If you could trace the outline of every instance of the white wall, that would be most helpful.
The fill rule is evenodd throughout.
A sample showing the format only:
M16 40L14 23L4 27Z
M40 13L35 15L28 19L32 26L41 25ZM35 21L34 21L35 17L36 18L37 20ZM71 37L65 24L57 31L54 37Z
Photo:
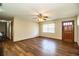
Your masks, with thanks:
M60 20L56 20L58 21L49 21L40 23L40 36L49 37L51 38L62 39L61 37L62 37L61 33L62 34L61 30L63 29L61 27L62 25ZM42 32L43 27L41 26L46 23L55 23L55 33L48 33Z
M51 38L62 39L62 21L70 20L74 20L75 22L75 29L74 27L75 31L75 39L74 37L75 41L74 39L75 43L77 40L79 42L77 39L77 27L76 23L77 25L76 21L76 17L70 18L63 19L65 18L61 19L59 19L55 21L51 21L45 22L39 24L31 21L28 21L24 19L20 19L16 17L14 19L14 41L17 41L30 38L36 37L40 35L41 36L50 37ZM52 22L56 23L56 32L54 34L50 33L43 33L42 30L42 24L45 23L52 23ZM79 28L79 27L78 26L78 28ZM79 32L79 31L78 30L78 32Z
M50 37L51 38L60 39L61 41L62 37L62 21L74 20L74 28L75 26L74 31L75 32L74 35L75 33L74 38L75 43L77 40L77 22L76 17L67 17L69 18L64 18L53 20L45 22L40 23L40 29L39 33L40 31L40 36ZM42 32L42 25L45 23L53 23L54 21L55 25L55 33L46 33Z
M78 36L77 42L79 46L79 16L78 14L77 21L77 35L78 33L77 38Z
M28 21L24 19L20 19L15 17L14 20L14 41L18 41L21 40L35 37L39 35L39 27L38 23L32 22L33 21Z

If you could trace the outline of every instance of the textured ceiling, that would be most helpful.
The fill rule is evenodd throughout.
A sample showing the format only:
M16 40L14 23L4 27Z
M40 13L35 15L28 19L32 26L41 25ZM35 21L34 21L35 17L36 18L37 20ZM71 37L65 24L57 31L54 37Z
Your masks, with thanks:
M44 3L46 4L39 4L35 3L37 4L31 3L27 4L29 3L3 3L2 7L1 5L0 8L0 15L11 16L12 16L24 19L28 20L32 20L34 18L32 17L37 17L33 15L37 15L38 13L42 13L44 15L48 16L50 20L51 19L52 20L53 19L65 17L69 17L74 16L79 14L79 4L75 3L76 4L72 3L58 3L60 4L56 3L58 4L54 3L50 4L52 3L48 4Z

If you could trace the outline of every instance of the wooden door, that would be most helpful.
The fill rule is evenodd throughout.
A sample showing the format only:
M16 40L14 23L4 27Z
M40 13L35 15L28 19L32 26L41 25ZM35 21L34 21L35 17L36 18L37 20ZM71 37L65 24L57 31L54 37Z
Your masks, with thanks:
M63 21L62 24L62 40L64 41L73 43L74 41L74 21Z

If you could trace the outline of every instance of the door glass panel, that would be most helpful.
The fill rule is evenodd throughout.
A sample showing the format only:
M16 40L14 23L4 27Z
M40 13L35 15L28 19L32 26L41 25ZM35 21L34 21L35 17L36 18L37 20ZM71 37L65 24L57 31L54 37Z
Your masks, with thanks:
M67 27L67 22L66 25Z
M63 23L64 26L71 25L72 25L72 22L67 22Z
M67 22L67 25L71 24L69 23L71 22Z
M62 24L65 26L65 23Z
M69 25L72 25L72 22L70 22Z

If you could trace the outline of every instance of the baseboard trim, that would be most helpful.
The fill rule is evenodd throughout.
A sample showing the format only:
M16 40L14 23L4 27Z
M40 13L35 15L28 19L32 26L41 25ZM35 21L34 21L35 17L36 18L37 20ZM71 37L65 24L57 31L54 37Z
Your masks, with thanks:
M30 38L17 41L13 41L14 43L23 41L31 39L38 38L39 36L31 38Z
M43 36L39 36L39 37L51 39L61 40L63 39L52 38Z
M18 41L12 41L15 42L19 42L31 39L38 38L46 38L51 39L60 40L61 42L62 39L51 38L49 37L42 36L38 36L36 37L25 39Z
M53 38L42 36L38 36L36 37L25 39L18 41L13 41L14 43L23 41L36 38L46 38L55 40L62 41L64 40L61 39ZM77 43L78 42L74 42L74 44L76 44L76 47L79 48L78 44Z

